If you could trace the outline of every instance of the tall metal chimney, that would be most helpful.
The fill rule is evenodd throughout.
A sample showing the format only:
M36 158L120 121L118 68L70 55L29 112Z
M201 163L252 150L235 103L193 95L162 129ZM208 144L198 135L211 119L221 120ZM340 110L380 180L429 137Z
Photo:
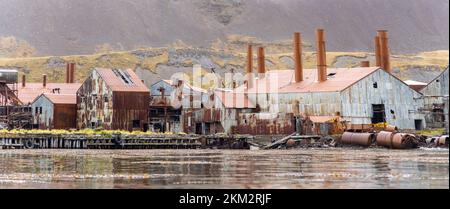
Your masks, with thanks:
M26 79L25 75L22 75L22 87L25 87L26 85Z
M360 66L363 67L370 67L370 62L368 61L361 61Z
M387 30L378 30L378 36L380 37L381 53L381 57L382 67L386 72L391 73L390 59L390 55L388 43L388 37Z
M295 82L299 82L303 81L303 73L302 58L301 39L301 34L297 32L295 33L294 34L294 52L295 70Z
M67 63L66 66L66 83L70 83L70 63Z
M381 59L381 53L380 38L378 35L374 38L375 54L375 59L376 61L375 66L380 67L382 66Z
M43 74L43 87L46 87L47 81L47 75L45 74Z
M318 80L319 82L323 82L327 80L327 74L326 55L325 41L324 30L322 29L317 29L316 35L317 39L316 47L317 49L317 64L318 76Z
M247 57L247 67L246 71L247 75L247 88L252 88L253 84L253 50L252 45L249 44L248 46Z
M75 63L70 63L70 83L74 83L75 77Z
M266 73L265 64L265 56L264 49L263 47L259 47L258 50L258 77L264 77L265 71Z

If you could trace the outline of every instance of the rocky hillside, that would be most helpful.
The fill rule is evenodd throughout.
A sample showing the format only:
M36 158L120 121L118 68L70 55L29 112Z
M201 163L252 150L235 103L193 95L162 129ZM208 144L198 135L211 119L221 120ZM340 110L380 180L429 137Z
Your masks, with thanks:
M26 58L6 58L0 59L0 68L14 68L27 75L27 81L41 82L43 72L47 74L50 82L65 82L65 63L72 62L77 63L76 80L82 82L90 70L94 67L134 68L139 76L145 81L148 86L162 78L169 79L174 73L181 72L191 75L193 64L200 64L205 72L211 72L212 67L216 73L223 74L234 69L238 72L244 72L246 55L244 51L245 47L238 48L230 44L223 44L228 47L218 49L214 48L198 48L177 46L160 48L145 48L136 50L115 52L102 54L86 55L40 57ZM393 55L391 61L394 74L405 80L410 79L427 82L434 78L448 65L449 51L434 51L408 55ZM282 44L272 44L265 43L266 49L266 65L268 70L287 69L292 69L294 65L291 50ZM361 52L327 52L327 62L330 67L349 67L358 66L362 60L369 60L374 63L373 53ZM305 68L315 68L316 62L316 54L312 51L306 51L303 56Z
M438 50L448 50L449 24L449 0L280 0L94 0L0 0L0 37L14 37L30 44L38 56L58 55L91 54L99 49L132 50L141 47L165 47L179 40L186 44L201 47L207 47L218 40L224 41L229 34L235 34L256 37L268 42L289 39L293 31L301 31L306 42L314 43L314 31L318 26L327 30L327 48L332 51L372 51L372 41L376 30L381 28L390 30L392 52L399 54Z

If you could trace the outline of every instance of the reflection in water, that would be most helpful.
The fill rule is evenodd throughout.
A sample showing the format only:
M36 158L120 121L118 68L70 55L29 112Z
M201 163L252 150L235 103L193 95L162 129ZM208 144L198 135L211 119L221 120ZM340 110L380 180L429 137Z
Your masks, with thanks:
M448 162L449 154L448 149L420 150L354 149L341 148L337 149L257 150L0 150L0 188L449 188Z

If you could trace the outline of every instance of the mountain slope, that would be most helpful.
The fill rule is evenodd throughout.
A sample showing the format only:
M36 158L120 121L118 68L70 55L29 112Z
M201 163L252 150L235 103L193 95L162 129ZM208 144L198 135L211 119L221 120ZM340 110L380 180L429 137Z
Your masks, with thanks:
M391 48L394 53L410 53L444 49L448 49L449 25L449 0L443 0L279 0L75 0L0 0L0 36L13 36L28 42L37 49L39 55L54 55L87 54L93 53L97 45L108 43L120 50L129 50L141 46L162 47L179 40L194 46L208 46L213 41L231 34L239 34L258 37L266 41L290 39L292 32L301 31L306 42L314 44L314 29L321 26L327 30L327 48L332 51L372 51L372 41L377 29L389 29Z

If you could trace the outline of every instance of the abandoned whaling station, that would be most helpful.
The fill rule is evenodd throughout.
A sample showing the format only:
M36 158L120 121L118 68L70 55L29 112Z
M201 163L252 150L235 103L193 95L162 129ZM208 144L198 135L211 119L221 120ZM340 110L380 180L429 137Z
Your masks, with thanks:
M18 70L0 69L0 126L6 130L1 133L0 148L89 148L93 149L134 148L214 148L247 149L254 145L263 148L304 147L318 146L323 147L340 145L377 146L400 149L421 146L448 146L448 135L432 137L426 137L415 134L418 129L445 128L445 133L449 134L449 67L429 83L413 81L403 81L391 73L388 31L379 30L374 38L375 62L363 61L360 66L351 68L328 68L326 61L325 31L319 28L316 32L317 69L303 69L302 60L301 33L293 33L293 45L294 69L268 69L265 65L265 50L263 46L257 46L256 68L253 45L248 45L245 76L231 71L230 85L225 85L221 77L212 71L212 78L217 85L202 89L206 75L202 77L202 66L194 65L192 78L177 76L148 85L130 69L116 69L94 68L83 83L75 83L75 63L66 63L66 83L50 83L44 74L40 83L27 83L24 74L20 84ZM263 146L256 143L257 139L268 139L271 143ZM81 130L98 130L87 135ZM55 134L51 130L66 130ZM32 132L36 129L50 131Z

